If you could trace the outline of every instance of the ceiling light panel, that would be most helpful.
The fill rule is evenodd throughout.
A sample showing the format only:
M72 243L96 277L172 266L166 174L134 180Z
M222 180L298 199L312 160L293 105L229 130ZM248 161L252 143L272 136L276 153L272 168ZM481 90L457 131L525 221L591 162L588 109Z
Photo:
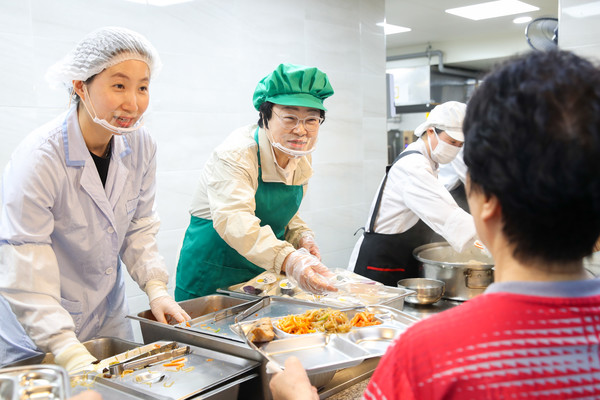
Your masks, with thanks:
M375 24L384 28L384 35L388 35L407 32L411 31L411 28L404 27L383 22L384 23L379 23Z
M539 8L523 2L515 0L499 0L469 6L450 9L445 10L444 12L473 20L481 20L534 11L540 10Z

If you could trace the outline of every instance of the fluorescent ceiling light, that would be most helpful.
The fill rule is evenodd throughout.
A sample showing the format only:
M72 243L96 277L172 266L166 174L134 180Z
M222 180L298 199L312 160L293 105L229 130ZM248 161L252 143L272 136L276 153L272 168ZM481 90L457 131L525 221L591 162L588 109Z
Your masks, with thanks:
M161 7L174 5L189 2L193 0L126 0L131 2L140 4L144 4Z
M513 20L513 23L517 24L521 24L529 22L532 20L532 17L526 16L522 17L518 17Z
M562 12L572 17L577 18L581 18L593 16L600 14L600 1L594 1L596 2L591 2L579 5L562 8Z
M479 20L492 18L529 12L539 10L539 8L516 0L498 0L469 6L450 9L445 10L445 12L455 15L473 20Z
M411 31L411 28L408 28L400 26L384 23L378 23L375 25L381 26L385 29L384 30L385 35L389 35L394 34L407 32Z

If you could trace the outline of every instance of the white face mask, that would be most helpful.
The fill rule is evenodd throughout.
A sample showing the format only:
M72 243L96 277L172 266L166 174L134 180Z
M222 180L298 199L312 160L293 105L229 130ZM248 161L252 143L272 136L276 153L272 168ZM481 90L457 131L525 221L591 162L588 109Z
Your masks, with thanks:
M440 164L447 164L454 160L460 151L460 147L453 146L441 140L436 132L434 131L438 142L436 148L434 149L431 148L431 140L428 140L429 147L431 151L431 156L432 160Z
M93 115L88 108L85 100L81 100L88 113L92 118L94 122L106 129L118 135L121 135L136 131L144 125L143 115L130 127L120 127L112 125L104 119L100 119L97 115L92 103L86 86L84 86L84 89L87 99L90 99L90 107L93 112ZM116 118L118 118L118 112L115 111L114 116Z

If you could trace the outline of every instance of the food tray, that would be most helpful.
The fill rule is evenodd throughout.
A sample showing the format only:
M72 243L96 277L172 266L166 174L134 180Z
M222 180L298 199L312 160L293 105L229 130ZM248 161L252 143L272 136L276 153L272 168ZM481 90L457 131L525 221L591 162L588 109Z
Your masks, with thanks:
M33 365L29 366L23 366L0 369L0 399L7 400L32 399L45 399L49 400L56 399L65 400L70 396L68 375L64 369L55 365Z
M276 361L279 365L283 366L287 358L294 356L299 358L304 368L311 374L317 374L350 367L360 364L364 359L369 357L370 353L361 347L346 340L336 335L317 334L315 335L300 335L298 337L276 340L265 344L260 348L270 360Z
M223 385L230 385L233 381L239 383L258 376L249 372L260 364L256 362L190 345L191 353L184 356L186 361L183 369L163 366L169 361L162 361L155 365L132 372L128 374L114 375L90 373L80 373L72 377L73 393L76 394L88 389L94 389L100 391L105 398L125 398L162 399L184 399L216 390ZM139 351L129 351L127 355L139 354L142 349L147 350L170 342L162 341L143 346ZM125 357L121 354L102 361L110 363L116 360L122 361Z
M380 305L348 310L349 316L356 312L364 310L373 314L383 324L366 327L355 327L348 333L333 334L315 333L299 335L286 334L277 336L271 343L255 344L249 342L246 335L257 321L265 317L269 317L274 321L289 314L300 314L309 309L320 308L324 306L312 304L295 304L293 300L269 296L237 316L237 324L234 330L252 347L269 360L274 361L282 367L286 358L292 355L297 356L310 374L313 367L321 372L345 368L359 360L382 356L387 348L396 337L419 319L390 307ZM312 352L301 350L307 342L315 341L321 343L328 339L335 350L328 351L326 346L320 350L318 359L321 364L313 365ZM347 360L335 353L348 351ZM289 303L294 304L297 311L291 311L291 307L283 307ZM356 333L361 331L370 332L369 335ZM341 347L340 343L346 343L345 347ZM385 329L368 329L377 327Z

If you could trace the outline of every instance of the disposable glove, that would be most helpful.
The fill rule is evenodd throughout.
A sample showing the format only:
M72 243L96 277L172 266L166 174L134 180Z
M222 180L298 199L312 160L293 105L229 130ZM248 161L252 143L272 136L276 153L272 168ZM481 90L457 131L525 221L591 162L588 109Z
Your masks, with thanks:
M311 254L320 260L321 260L320 252L313 235L311 232L307 231L302 234L299 241L299 247L307 249L309 252Z
M174 319L178 324L191 319L191 318L167 292L166 284L159 280L151 280L146 283L145 290L148 295L150 302L150 307L153 314L158 322L167 323L167 318Z
M172 318L178 322L176 323L181 323L191 319L191 318L175 301L172 297L167 295L168 296L159 297L151 301L150 304L151 310L158 322L167 323L167 318Z
M474 246L482 251L482 253L489 257L491 257L491 253L489 251L482 242L478 239L473 243Z
M96 362L96 358L91 355L84 345L78 342L69 346L58 354L55 358L55 363L65 368L70 373L86 370L91 370L95 369L91 362Z
M300 288L306 291L317 294L321 294L327 291L336 291L338 290L327 281L327 277L331 277L335 275L314 256L309 253L305 248L301 248L289 254L284 261L283 269L290 279L295 280Z

